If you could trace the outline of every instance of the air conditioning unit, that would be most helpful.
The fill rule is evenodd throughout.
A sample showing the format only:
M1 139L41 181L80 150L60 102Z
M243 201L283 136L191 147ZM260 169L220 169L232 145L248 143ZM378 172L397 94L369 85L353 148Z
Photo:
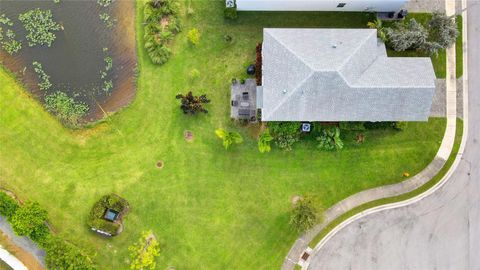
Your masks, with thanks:
M235 0L226 0L226 7L229 8L234 8L235 6Z

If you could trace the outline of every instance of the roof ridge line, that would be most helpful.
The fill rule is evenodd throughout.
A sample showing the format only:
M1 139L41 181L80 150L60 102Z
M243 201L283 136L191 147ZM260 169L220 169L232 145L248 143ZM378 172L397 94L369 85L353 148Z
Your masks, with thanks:
M375 36L377 35L377 31L376 30L374 31L353 51L353 53L349 54L349 55L341 65L339 66L338 71L340 72L341 69L349 62L350 62L351 58L358 52L363 45L367 43L367 42L371 37L371 36L374 32ZM375 59L375 61L377 57L378 59L378 54Z
M270 116L278 110L285 102L285 101L299 89L299 87L303 85L305 81L306 81L312 77L313 75L314 74L318 72L314 70L311 70L310 74L304 79L289 93L285 96L283 98L275 107L265 118L266 119L270 118Z

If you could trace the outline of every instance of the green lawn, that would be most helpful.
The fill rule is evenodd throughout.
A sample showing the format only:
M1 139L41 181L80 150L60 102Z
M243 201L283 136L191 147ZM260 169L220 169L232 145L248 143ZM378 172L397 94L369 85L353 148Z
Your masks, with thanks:
M232 77L243 77L245 65L254 59L255 44L261 40L263 27L364 27L371 18L364 14L339 15L332 13L268 13L241 13L238 22L224 22L222 1L192 1L194 16L183 17L184 28L173 47L174 55L165 66L153 66L143 51L139 50L139 71L137 98L128 108L89 129L74 131L66 130L34 100L4 71L0 71L0 185L14 190L21 198L38 201L47 209L55 231L81 246L95 250L101 269L128 269L128 246L138 238L142 230L152 229L161 243L161 255L158 261L158 270L170 266L180 269L278 269L297 236L288 226L288 212L292 195L310 193L318 197L326 208L360 190L401 181L403 172L417 173L432 160L439 146L445 127L445 119L432 119L427 123L410 123L405 131L380 130L366 133L366 142L360 146L353 143L354 134L344 133L345 149L339 152L321 152L315 149L313 140L308 140L295 146L293 152L283 152L275 149L269 154L259 155L252 130L234 125L229 119L229 83ZM125 231L117 237L108 240L90 232L85 223L90 208L99 197L110 192L115 192L130 201L131 210L125 221ZM186 116L180 111L175 95L189 90L207 94L211 101L208 115ZM218 126L238 130L246 138L244 143L226 152L213 133ZM186 38L186 31L196 26L203 35L198 48L189 47ZM184 142L183 131L193 130L194 143ZM187 77L193 67L202 73L194 82ZM234 37L234 44L226 44L223 37L226 33ZM137 18L138 37L142 36L141 18ZM154 166L159 159L166 164L161 171Z
M457 26L459 30L460 34L456 41L456 74L457 78L461 77L463 73L463 61L462 38L462 19L461 15L456 17ZM438 54L430 56L434 69L437 78L446 78L446 50L439 50ZM425 53L419 52L412 50L400 52L395 51L391 49L387 49L388 56L395 57L428 57L429 55ZM412 13L408 15L407 19L413 18L418 22L424 25L426 25L428 21L431 17L431 14L427 13ZM385 26L389 26L393 24L386 21Z

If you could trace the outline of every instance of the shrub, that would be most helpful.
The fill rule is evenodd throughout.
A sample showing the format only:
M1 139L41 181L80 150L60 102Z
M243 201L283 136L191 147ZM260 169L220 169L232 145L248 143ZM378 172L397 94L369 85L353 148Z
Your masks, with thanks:
M47 241L44 248L46 252L45 262L49 270L50 269L55 269L59 270L64 269L87 270L92 270L97 268L92 259L84 251L73 245L61 239L62 238L51 236Z
M293 207L290 214L290 224L295 231L300 232L304 232L312 227L319 222L321 217L319 212L321 211L314 201L310 196L305 196L307 197L299 199Z
M255 70L255 74L257 86L262 84L262 43L258 43L256 46L256 55Z
M187 35L189 43L195 46L199 44L201 35L198 29L196 28L192 28L194 29L189 30Z
M121 219L126 212L128 211L129 205L127 201L119 196L115 194L109 194L103 196L100 200L95 203L90 212L88 219L87 224L90 228L94 228L110 234L112 235L116 235L121 227ZM119 217L116 219L120 222L113 222L105 220L104 216L107 209L112 209L119 213Z
M63 92L58 91L58 92L45 96L45 105L46 109L56 115L64 124L75 126L78 124L80 119L85 116L88 111L88 107L85 103L76 101Z
M273 139L273 137L270 133L268 128L261 133L258 139L258 148L261 153L268 152L272 151L271 150L271 148L270 144Z
M320 127L320 133L318 137L316 139L318 142L318 148L324 150L342 150L344 145L340 137L340 129L337 127L333 126L329 126L327 127Z
M300 123L296 122L269 122L268 125L271 131L275 141L276 145L281 149L288 151L292 150L292 147L295 142L299 141L300 135Z
M186 95L178 94L175 99L180 99L181 103L180 107L184 114L195 114L199 112L206 113L209 111L204 108L204 104L210 103L210 101L206 96L205 94L198 96L194 96L190 90Z
M50 81L49 80L50 76L45 73L44 71L41 63L34 61L32 64L34 68L34 70L38 77L39 81L38 85L41 91L42 90L49 90L52 85Z
M227 19L234 20L238 18L237 8L235 7L226 7L224 10L224 17Z
M364 125L364 122L339 122L339 126L341 130L354 131L363 131L366 129Z
M144 37L145 42L144 46L149 56L154 64L163 64L170 58L171 52L168 46L178 32L180 32L180 22L178 16L178 3L174 0L152 0L147 2L144 7L144 14L145 24L144 28L145 32Z
M18 203L14 199L4 192L0 191L0 214L8 219L14 215L16 211L19 207Z
M44 231L45 223L47 219L47 214L46 210L42 209L38 203L34 203L28 202L23 206L18 208L13 215L10 220L13 229L17 235L25 236L30 237L34 235L38 234Z
M381 39L383 42L387 41L387 37L386 34L384 26L383 28L383 23L381 19L378 18L374 21L368 22L367 25L369 28L378 30L377 31L377 37Z
M29 42L29 46L42 45L47 45L49 48L56 37L54 32L60 30L60 25L53 20L53 16L50 10L40 10L38 7L37 9L31 10L19 15L19 19L28 33L26 37Z
M146 231L142 233L142 237L135 243L128 248L130 252L132 261L129 269L136 270L141 270L150 269L152 270L156 268L156 264L155 260L160 254L159 244L155 237L151 231Z
M395 122L393 128L397 130L405 130L407 128L408 124L409 123L402 121L398 121L400 122Z
M215 130L215 135L216 133L217 137L223 140L223 145L226 150L234 143L237 144L239 144L243 142L243 138L242 137L238 132L232 131L226 131L226 130L222 128L217 128L219 129Z
M366 129L381 129L394 128L395 126L395 122L365 122L364 125Z
M394 24L394 28L386 28L386 37L387 35L389 45L396 51L403 51L411 49L419 49L427 41L428 35L428 31L420 24L414 19L410 19L407 24L398 22Z

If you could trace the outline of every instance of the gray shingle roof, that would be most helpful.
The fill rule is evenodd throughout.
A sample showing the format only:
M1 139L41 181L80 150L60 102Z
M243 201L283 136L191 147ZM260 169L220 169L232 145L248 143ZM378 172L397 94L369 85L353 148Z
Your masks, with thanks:
M389 58L386 54L385 45L376 38L376 30L370 29L264 29L263 53L263 94L262 121L427 121L435 86L435 76L430 58Z

